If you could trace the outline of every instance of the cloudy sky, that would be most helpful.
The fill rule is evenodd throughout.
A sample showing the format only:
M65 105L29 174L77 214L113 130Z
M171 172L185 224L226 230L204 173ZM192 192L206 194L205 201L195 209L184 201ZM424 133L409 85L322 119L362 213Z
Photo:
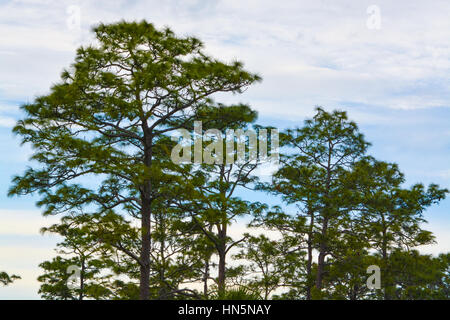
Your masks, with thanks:
M383 160L397 162L406 175L407 184L435 182L450 188L450 6L449 0L420 1L335 0L299 1L231 0L103 1L0 0L0 270L17 273L23 278L12 286L0 289L0 298L38 298L36 278L39 274L38 264L53 255L55 237L39 235L39 228L54 222L56 218L42 218L34 204L35 198L7 198L6 194L12 175L23 172L30 154L29 146L18 146L18 139L11 134L11 128L22 115L18 106L45 92L59 79L60 72L72 62L76 47L92 42L91 26L101 22L146 19L159 27L168 26L181 35L195 35L203 41L207 52L226 61L240 59L248 69L263 76L263 82L252 87L241 96L223 97L222 102L247 102L259 111L261 122L282 128L300 125L305 117L312 116L315 105L346 110L373 144L370 153ZM423 252L434 254L450 250L450 199L427 211L428 226L437 236L438 244L422 248Z

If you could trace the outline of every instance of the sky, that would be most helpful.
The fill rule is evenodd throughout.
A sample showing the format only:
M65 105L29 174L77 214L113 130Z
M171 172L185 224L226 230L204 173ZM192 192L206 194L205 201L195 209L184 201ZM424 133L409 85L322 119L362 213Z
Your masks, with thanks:
M57 221L57 217L43 218L35 204L37 197L10 198L6 196L12 176L25 171L31 151L30 146L20 146L18 138L12 135L11 129L22 116L19 106L47 92L52 84L58 82L61 71L72 63L76 48L92 42L91 26L99 23L145 19L159 27L167 26L180 35L194 35L202 40L208 53L224 61L241 60L248 70L260 74L264 80L248 89L243 95L219 96L223 103L245 102L259 112L260 123L280 128L301 126L304 119L313 115L315 106L321 105L328 110L338 109L346 111L373 145L368 152L381 160L397 162L407 178L406 184L434 182L450 189L450 4L449 0L428 2L419 0L399 1L364 0L352 1L338 0L296 1L237 0L99 1L0 0L0 264L0 270L21 275L22 279L5 288L0 288L0 299L38 299L38 264L55 255L53 251L57 239L53 236L40 234L38 229ZM438 244L421 248L421 252L433 254L450 251L450 198L426 211L427 229L435 233ZM260 201L262 196L248 195Z

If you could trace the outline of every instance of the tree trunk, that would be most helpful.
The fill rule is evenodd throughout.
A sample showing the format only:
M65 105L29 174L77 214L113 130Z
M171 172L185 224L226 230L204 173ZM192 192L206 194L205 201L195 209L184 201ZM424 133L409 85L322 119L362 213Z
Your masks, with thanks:
M326 240L328 226L329 212L330 207L329 206L329 194L331 182L331 147L328 158L327 172L326 191L324 196L325 200L325 208L323 212L323 221L322 226L320 243L319 250L318 263L318 267L316 281L316 287L320 293L322 288L324 268L325 259L327 247Z
M167 287L165 282L166 258L165 254L166 248L165 243L166 229L164 212L162 212L159 216L159 224L158 229L161 229L160 246L161 264L159 272L160 276L160 280L159 299L163 299L163 300L168 298L168 293L169 289Z
M221 295L225 293L225 281L226 277L225 273L226 263L226 226L224 223L218 231L219 244L218 251L219 258L218 273L218 287L219 295Z
M385 214L381 214L382 223L383 227L382 234L382 241L381 246L383 266L385 270L384 281L384 300L391 300L391 296L389 292L389 282L386 276L387 275L388 255L387 230L386 221L384 215Z
M306 269L307 284L306 291L306 300L311 300L311 285L310 280L311 282L312 264L312 249L311 240L308 240L308 257Z
M208 288L209 270L209 258L205 259L205 265L203 281L203 293L206 299L208 299Z
M319 249L318 263L318 267L316 281L316 288L320 291L322 288L323 278L325 259L327 247L325 238L327 234L328 222L328 218L324 218L321 235L322 237Z
M219 255L218 275L218 287L219 295L221 295L225 293L225 280L226 278L225 273L226 259L225 248L222 249L224 250L220 250Z
M81 260L81 264L80 281L80 287L79 300L83 300L84 296L85 276L86 269L85 265L85 261L83 257Z
M140 268L140 300L149 300L150 296L150 290L149 286L150 276L150 261L151 239L151 219L152 181L146 180L141 188L141 199L142 203L141 212L141 246L140 259L141 263ZM152 162L152 137L148 130L147 122L143 119L142 123L144 135L144 164L147 168L151 168Z
M140 271L140 300L148 300L150 296L149 290L150 268L150 258L151 242L150 233L151 223L150 218L151 212L150 205L144 197L143 202L142 208L141 227L141 247L140 258L141 262Z
M311 280L312 267L313 253L312 255L313 249L312 243L313 239L314 217L314 212L309 212L310 217L310 225L308 233L307 248L307 257L306 276L307 280L306 293L306 300L311 300L311 290L312 285Z

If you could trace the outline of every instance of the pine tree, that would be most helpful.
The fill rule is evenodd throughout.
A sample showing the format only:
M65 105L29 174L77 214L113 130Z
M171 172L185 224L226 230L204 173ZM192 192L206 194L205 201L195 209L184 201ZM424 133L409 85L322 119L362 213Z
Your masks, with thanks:
M226 258L231 249L243 241L245 241L245 237L238 240L230 239L228 230L233 221L239 218L262 210L265 206L258 202L247 201L235 195L236 191L243 188L248 188L255 183L257 178L253 175L262 159L249 159L248 141L246 144L245 159L238 159L237 137L228 140L224 139L219 142L223 148L224 154L211 153L217 157L212 163L205 162L193 167L184 174L190 186L184 186L185 194L178 199L178 207L188 213L192 220L204 235L206 240L211 244L218 258L218 266L216 282L220 296L224 294L226 287ZM226 130L251 129L250 124L256 120L257 114L246 105L235 105L233 106L220 106L214 109L205 109L202 119L204 119L203 126L204 130L213 129L219 134L225 136ZM227 149L227 141L233 145L232 151ZM211 142L204 142L206 148ZM227 161L232 157L233 163ZM209 265L209 261L204 261Z
M211 95L222 92L238 93L261 78L244 70L240 62L224 63L205 55L201 41L192 37L178 37L169 29L158 30L151 23L143 22L123 22L107 25L101 24L94 28L97 45L78 48L74 64L71 68L63 72L61 82L53 86L49 94L36 98L34 102L23 106L26 118L18 122L13 131L22 137L22 142L31 144L34 151L32 159L39 164L29 169L21 176L15 176L9 195L40 193L41 199L38 204L45 207L44 214L64 214L75 208L93 208L92 212L103 213L122 210L140 220L140 249L137 257L131 256L140 265L140 299L148 299L150 295L149 287L151 259L151 219L153 211L153 203L160 195L160 186L178 183L178 177L170 172L176 166L166 161L159 161L155 146L166 138L169 132L184 126L188 122L198 118L197 111L200 107L213 104ZM97 182L95 186L86 183L87 179Z
M352 235L356 242L364 242L365 250L374 249L381 258L380 266L383 271L383 277L384 299L391 299L395 290L394 279L396 272L391 264L391 255L393 251L398 252L408 251L421 245L431 244L435 241L433 234L421 227L425 223L424 214L426 208L444 199L449 190L440 188L435 184L430 184L427 189L421 184L415 184L409 188L402 187L405 181L404 175L400 171L397 165L376 160L371 157L366 157L354 165L347 177L347 188L348 196L355 203L351 218L342 227L347 229L346 234Z
M317 108L317 114L311 119L306 120L303 128L289 129L281 135L281 146L289 149L281 157L281 168L274 176L272 185L266 185L261 188L281 195L286 203L299 205L301 212L301 219L307 218L306 229L301 231L307 236L308 252L308 279L311 275L312 269L312 249L318 250L318 257L317 270L315 282L316 296L320 296L323 283L326 257L333 253L332 243L336 241L338 223L341 217L347 213L341 210L341 194L343 185L339 180L343 172L349 168L356 161L363 156L369 144L365 141L356 124L348 119L345 112L337 111L330 113L321 108ZM308 299L312 296L310 287L306 290Z
M51 233L62 237L62 241L57 244L57 256L51 260L42 262L39 266L43 269L44 273L38 277L38 281L42 283L39 292L44 299L61 300L106 299L113 299L119 297L132 300L133 296L124 296L122 292L125 285L129 287L133 282L125 283L124 278L133 279L133 269L129 257L110 244L123 245L123 231L127 229L127 235L132 235L130 228L125 228L125 222L121 217L110 214L105 216L96 216L79 214L72 216L66 216L62 218L60 223L42 229L42 233ZM104 236L104 231L108 225L114 224L114 242Z

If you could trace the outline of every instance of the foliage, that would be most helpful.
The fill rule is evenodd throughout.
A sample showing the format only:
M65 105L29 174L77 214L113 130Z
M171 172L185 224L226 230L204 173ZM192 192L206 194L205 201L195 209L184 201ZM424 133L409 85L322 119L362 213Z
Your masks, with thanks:
M15 280L20 279L21 279L21 277L17 275L10 275L3 271L1 272L0 273L0 284L4 286L6 286L14 282Z
M246 104L224 105L211 99L223 93L240 93L261 78L245 70L241 62L222 62L207 55L200 40L193 37L178 37L169 28L158 30L150 22L122 22L94 27L97 44L78 48L74 61L48 93L21 107L26 115L12 130L33 148L32 165L21 175L15 176L8 195L38 194L44 215L60 215L60 222L42 230L61 236L56 257L39 265L42 269L40 295L46 299L316 299L449 299L449 255L432 256L419 254L417 247L435 242L432 233L424 229L426 209L444 199L448 191L435 184L405 186L406 179L396 164L378 160L368 154L370 144L344 111L329 112L319 106L313 118L304 121L303 126L285 130L281 135L280 165L270 181L260 181L257 172L264 159L251 159L248 140L243 161L226 162L238 159L237 140L221 141L217 138L230 130L268 130L256 123L257 113ZM171 158L176 130L183 129L193 132L196 121L201 121L205 133L215 132L217 140L204 138L199 147L212 152L203 154L201 161L176 163ZM373 265L381 267L382 289L372 290L366 286L367 268ZM282 203L271 208L251 196L256 191L278 196ZM249 232L238 238L231 235L237 221L248 221ZM19 277L1 272L0 283L6 286ZM79 272L75 286L69 285L74 266ZM267 144L275 142L270 135ZM227 150L221 156L217 149Z

